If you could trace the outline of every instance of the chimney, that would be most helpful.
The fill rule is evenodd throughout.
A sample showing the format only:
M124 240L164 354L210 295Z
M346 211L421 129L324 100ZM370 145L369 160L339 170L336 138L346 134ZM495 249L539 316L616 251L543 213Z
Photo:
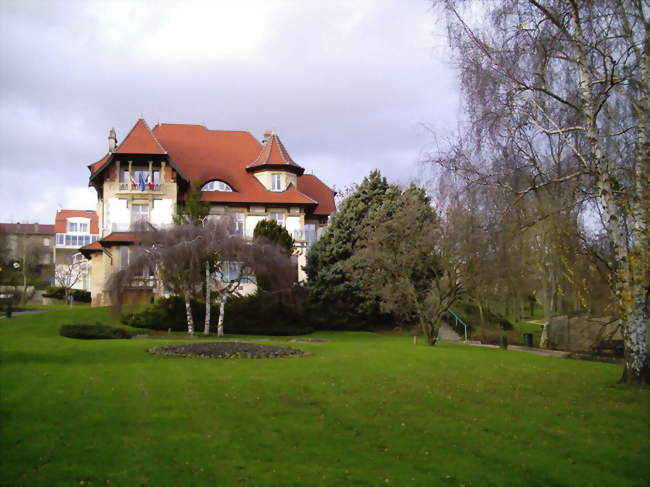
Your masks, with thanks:
M263 143L266 143L271 137L275 133L271 130L265 130L264 132L263 139Z
M108 141L109 139L109 152L114 152L116 147L117 141L115 130L114 128L111 128L109 132Z

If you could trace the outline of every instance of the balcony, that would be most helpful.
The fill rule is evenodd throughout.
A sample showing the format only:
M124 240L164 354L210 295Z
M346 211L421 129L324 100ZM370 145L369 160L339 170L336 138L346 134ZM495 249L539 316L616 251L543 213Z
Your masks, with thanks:
M158 193L162 192L162 183L145 183L143 190L140 185L135 183L121 182L119 184L119 192L134 193Z
M157 279L153 276L136 276L128 283L127 289L152 289L156 288L157 284Z
M315 231L309 231L293 230L291 233L292 238L298 243L306 242L307 247L311 247L316 240L316 235Z

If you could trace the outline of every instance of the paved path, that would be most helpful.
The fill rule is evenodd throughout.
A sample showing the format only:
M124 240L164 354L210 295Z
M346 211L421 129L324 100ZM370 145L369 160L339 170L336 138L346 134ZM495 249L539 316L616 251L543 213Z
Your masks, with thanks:
M450 342L458 342L473 346L498 349L500 347L496 345L485 344L475 341L464 342L454 330L447 324L443 323L439 331L439 340ZM527 347L515 345L508 345L508 350L537 354L537 355L564 358L569 356L570 352Z
M12 313L12 317L28 314L41 313L49 310L40 309L38 310L31 310L19 311L15 311ZM4 310L0 316L0 319L6 319L6 315Z

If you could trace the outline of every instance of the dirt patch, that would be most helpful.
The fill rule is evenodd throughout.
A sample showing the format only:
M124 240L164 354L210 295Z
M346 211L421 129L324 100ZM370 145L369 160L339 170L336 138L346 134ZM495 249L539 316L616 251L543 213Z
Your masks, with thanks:
M304 351L294 348L238 342L213 342L197 343L156 347L146 350L150 353L170 356L181 357L227 358L225 359L244 358L277 358L299 356L307 355Z

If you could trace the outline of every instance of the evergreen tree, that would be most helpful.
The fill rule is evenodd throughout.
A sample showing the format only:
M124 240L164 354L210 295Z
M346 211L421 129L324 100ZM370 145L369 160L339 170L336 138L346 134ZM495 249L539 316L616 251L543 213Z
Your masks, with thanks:
M270 244L276 247L289 258L293 252L294 246L294 241L285 227L281 226L275 220L265 219L258 222L254 230L253 238L255 242L262 245L266 244ZM258 272L256 276L258 290L269 291L274 287L273 281L275 276ZM297 280L297 276L294 276L294 280Z
M379 306L376 300L368 297L362 291L362 283L352 277L347 267L347 262L353 254L363 231L367 216L377 208L394 203L402 193L396 185L389 185L376 169L370 173L355 190L342 202L339 210L333 218L326 232L311 248L308 254L305 268L308 278L308 286L314 299L337 316L338 322L347 322L346 327L355 327L376 319L379 315Z
M184 205L178 207L177 213L174 218L174 222L177 224L201 224L204 218L209 214L210 206L208 202L201 201L202 194L201 187L201 183L197 181L191 183L189 190L187 193Z
M278 246L289 255L293 252L294 246L294 241L285 227L281 226L275 220L265 219L259 222L258 222L254 230L253 237L255 241L263 241Z

